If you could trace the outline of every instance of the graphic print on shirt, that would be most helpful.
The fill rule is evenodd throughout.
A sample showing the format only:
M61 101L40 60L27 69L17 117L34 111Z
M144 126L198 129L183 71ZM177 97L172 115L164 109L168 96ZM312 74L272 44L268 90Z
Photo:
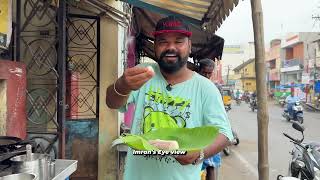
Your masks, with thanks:
M182 98L178 96L173 96L162 91L158 88L153 88L152 85L145 95L144 113L142 120L139 122L140 126L140 132L141 134L155 130L161 128L176 128L180 127L183 128L187 126L188 120L190 120L191 114L190 106L191 106L191 99ZM147 159L154 159L161 162L162 161L166 163L178 163L172 156L165 156L143 155Z
M161 128L175 128L182 127L180 128L186 127L187 120L189 119L191 114L190 110L191 100L182 98L177 96L172 96L168 94L161 92L160 89L154 91L151 86L149 90L146 94L146 103L144 109L143 125L142 129L143 133L145 133Z

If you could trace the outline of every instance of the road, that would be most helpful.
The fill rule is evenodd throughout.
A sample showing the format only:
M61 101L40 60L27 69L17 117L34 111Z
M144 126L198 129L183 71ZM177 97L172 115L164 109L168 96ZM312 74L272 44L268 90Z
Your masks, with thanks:
M251 112L251 111L246 103L242 103L240 106L234 105L229 113L229 118L231 122L233 129L237 132L240 139L240 145L232 147L232 151L230 156L223 156L222 163L222 167L219 173L219 180L231 180L235 179L240 180L258 180L258 172L257 168L258 162L257 115L257 112ZM281 115L283 109L273 102L269 102L268 106L269 116L269 180L275 180L278 174L287 175L288 171L288 164L290 157L289 153L292 147L292 143L287 138L282 135L283 131L295 137L300 138L300 133L292 128L292 123L286 121ZM306 112L304 115L305 119L304 123L305 131L305 140L320 141L319 124L320 126L320 113Z

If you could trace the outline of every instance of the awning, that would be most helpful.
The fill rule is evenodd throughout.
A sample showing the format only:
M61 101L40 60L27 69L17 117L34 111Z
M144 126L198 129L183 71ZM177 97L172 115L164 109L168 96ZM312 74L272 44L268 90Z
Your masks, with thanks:
M138 55L142 56L146 56L150 58L155 59L154 55L153 46L153 42L154 38L152 34L155 28L156 22L164 16L156 13L151 12L147 10L135 7L134 6L133 11L133 17L132 21L131 30L132 35L136 37L136 47ZM213 33L203 31L199 26L190 26L190 30L192 31L192 38L191 36L192 44L192 51L190 55L195 61L205 58L209 58L214 60L217 59L221 59L224 43L224 39L218 36Z
M229 14L233 9L238 4L239 0L121 0L123 1L133 5L133 6L142 8L143 9L147 9L152 12L159 13L165 15L173 15L178 16L193 24L201 27L210 32L214 32L220 27L222 23Z

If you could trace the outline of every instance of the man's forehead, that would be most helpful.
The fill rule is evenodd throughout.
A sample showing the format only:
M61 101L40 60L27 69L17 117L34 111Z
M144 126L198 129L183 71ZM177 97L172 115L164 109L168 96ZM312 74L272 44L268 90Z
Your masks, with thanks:
M209 70L213 70L214 68L215 67L208 65L210 66L204 66L204 69Z
M210 72L212 72L214 68L211 66L205 66L203 69L203 71Z

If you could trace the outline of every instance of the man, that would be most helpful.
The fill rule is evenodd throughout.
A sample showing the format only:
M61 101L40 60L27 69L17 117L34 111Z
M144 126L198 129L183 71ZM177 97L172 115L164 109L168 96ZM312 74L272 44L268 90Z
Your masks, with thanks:
M187 68L187 61L191 51L191 33L187 25L181 20L172 16L159 20L156 26L156 30L153 34L155 38L154 45L154 50L157 64L150 64L151 68L144 64L132 68L126 69L123 75L107 88L106 101L109 108L118 109L122 112L126 111L127 105L131 103L135 103L135 111L131 131L132 134L142 134L157 129L165 127L180 127L190 128L204 126L215 126L219 128L219 134L213 143L199 152L187 153L186 155L174 156L134 156L131 149L128 150L124 175L124 180L199 180L202 160L216 154L228 145L228 140L233 139L231 128L218 90L211 81L192 71Z
M294 95L294 91L292 88L291 93L291 95L287 96L286 100L285 100L287 104L287 109L289 113L290 118L294 118L293 115L293 110L292 108L295 102L299 101L299 98L298 97Z
M320 106L320 93L318 93L318 96L314 99L316 100L315 105L316 103L316 108L319 108Z
M217 153L217 154L204 160L203 164L202 169L206 169L206 180L216 180L218 176L218 169L221 165L221 157L220 153ZM211 78L213 70L214 70L214 63L211 59L207 59L207 58L199 61L200 66L199 67L199 74L209 79ZM221 94L221 91L220 92Z
M213 73L214 68L214 64L212 60L210 59L206 59L208 58L204 59L203 59L199 61L199 74L200 74L205 77L209 79L210 79Z
M241 98L240 100L241 96L240 98L241 94L239 89L237 89L236 94L236 100L235 98L237 105L240 105L241 103Z
M240 99L240 94L241 94L239 89L237 89L236 94L236 100Z

